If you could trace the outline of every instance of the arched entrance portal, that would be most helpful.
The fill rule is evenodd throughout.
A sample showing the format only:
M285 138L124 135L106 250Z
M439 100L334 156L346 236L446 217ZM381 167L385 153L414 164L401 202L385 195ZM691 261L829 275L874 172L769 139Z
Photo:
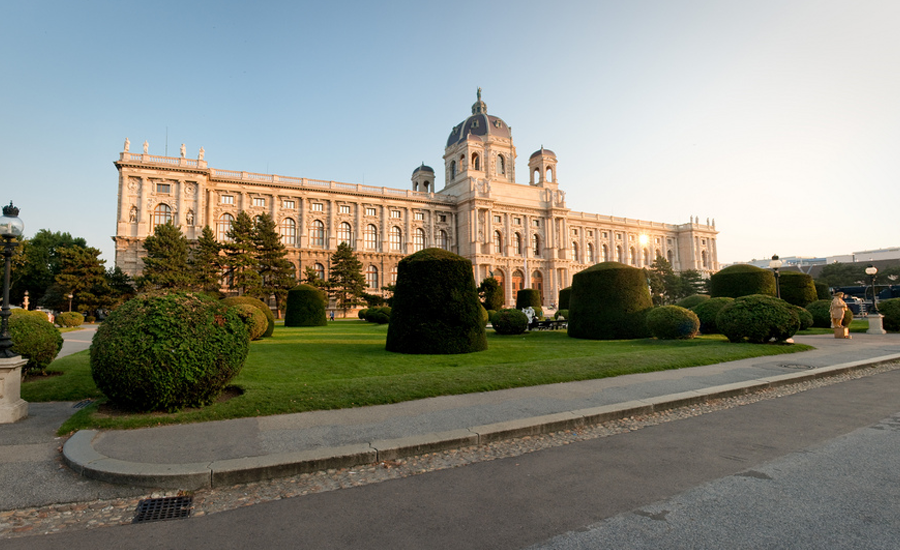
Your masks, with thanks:
M531 278L531 288L536 290L539 292L540 300L541 305L544 305L544 301L543 282L542 274L538 271L534 271Z

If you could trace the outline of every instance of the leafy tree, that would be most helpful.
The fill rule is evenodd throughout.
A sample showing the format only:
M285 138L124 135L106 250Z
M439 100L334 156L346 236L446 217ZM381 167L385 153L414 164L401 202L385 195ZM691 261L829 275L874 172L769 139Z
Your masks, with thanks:
M100 252L97 248L73 246L73 247L59 249L60 272L56 277L56 290L57 302L51 305L60 310L66 310L68 306L67 294L73 294L72 310L93 312L102 308L109 307L113 302L110 289L106 280L105 261L100 259Z
M862 263L843 263L838 262L824 265L816 280L824 283L830 287L851 286L858 285L860 281L864 281L867 285L869 279L865 272L866 264Z
M230 288L238 290L239 294L258 295L263 280L257 270L255 233L253 222L247 213L242 211L235 219L231 228L226 235L227 241L221 246L225 254L223 264L226 270L226 279L229 283Z
M117 266L115 268L107 270L105 274L107 285L110 289L111 302L110 307L113 308L117 307L135 296L136 292L135 288L130 277Z
M346 243L342 242L331 258L331 271L329 281L332 286L332 291L336 297L339 305L345 312L350 307L360 304L361 298L365 291L366 285L361 263L357 258L351 247Z
M385 293L384 296L385 302L388 307L393 307L393 299L394 293L396 289L396 284L387 284L389 285L382 286L381 289Z
M154 233L146 238L143 245L148 255L143 259L144 265L141 276L138 280L138 285L142 290L155 289L180 290L189 290L194 284L192 274L188 267L189 245L187 240L178 227L171 222L158 225L154 228Z
M493 277L486 277L480 284L477 290L486 310L490 310L499 311L503 307L505 299L503 290L497 280Z
M60 271L60 249L72 247L88 247L84 238L74 238L68 233L55 232L45 229L41 229L30 239L23 241L13 259L14 264L12 271L10 297L11 303L18 303L22 301L25 291L29 291L30 303L35 304L42 304L45 292L54 284L56 276Z
M286 257L287 251L276 228L276 224L269 214L263 214L257 218L254 229L254 238L256 246L256 260L257 270L261 278L261 284L258 294L261 299L265 301L271 295L275 296L276 310L280 313L288 292L292 288L297 284L294 265Z
M696 270L690 269L682 271L679 275L680 279L679 295L674 299L678 299L696 294L708 293L708 280L703 278L702 274Z
M220 253L222 247L216 240L213 232L209 226L205 226L196 244L191 251L188 262L188 266L197 289L206 292L217 292L220 288L220 273L222 265Z

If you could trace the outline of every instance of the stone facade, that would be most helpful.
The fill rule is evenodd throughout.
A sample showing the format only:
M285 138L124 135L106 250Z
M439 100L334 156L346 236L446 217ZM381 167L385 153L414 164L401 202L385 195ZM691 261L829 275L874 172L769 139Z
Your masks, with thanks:
M516 153L509 126L500 118L489 115L479 93L470 117L452 129L444 151L444 187L436 192L435 170L423 164L413 171L409 190L208 168L202 149L196 160L182 157L163 157L142 153L122 152L116 162L119 178L115 264L131 276L141 274L143 250L141 244L157 224L172 220L193 241L208 224L221 242L233 219L242 209L252 216L268 212L277 223L290 258L301 275L307 266L313 266L323 278L328 276L330 256L343 240L352 245L364 267L372 291L395 280L397 263L406 255L425 247L440 247L456 252L472 261L476 281L492 275L502 282L508 304L515 304L515 291L527 287L541 289L544 304L554 305L560 288L570 285L572 274L597 262L613 260L639 267L650 266L657 254L669 259L676 271L695 269L707 275L718 270L715 225L691 217L690 223L676 225L573 211L567 208L564 191L559 189L556 154L543 147L530 156L528 184L515 183Z

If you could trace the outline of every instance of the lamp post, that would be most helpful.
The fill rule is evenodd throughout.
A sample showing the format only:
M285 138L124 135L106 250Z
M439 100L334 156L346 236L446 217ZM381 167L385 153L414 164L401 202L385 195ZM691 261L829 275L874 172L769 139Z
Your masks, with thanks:
M779 270L783 263L777 254L773 255L769 263L769 267L773 270L775 278L776 286L776 297L780 299Z
M876 299L875 283L875 279L878 269L870 263L865 270L866 274L870 277L870 283L872 287L873 301L873 313L866 314L869 324L867 334L886 334L886 332L883 328L883 317L878 311Z
M70 292L67 296L69 300L69 306L68 311L71 312L72 310L72 304L73 294L71 293Z
M11 266L11 258L16 246L14 239L20 239L24 230L24 224L18 217L19 210L10 202L9 206L4 206L0 218L0 236L3 240L4 273L3 284L3 302L0 311L0 388L4 388L0 393L0 423L11 423L27 416L28 404L20 398L21 384L21 368L28 362L12 350L13 343L8 330L8 323L10 314L9 297Z

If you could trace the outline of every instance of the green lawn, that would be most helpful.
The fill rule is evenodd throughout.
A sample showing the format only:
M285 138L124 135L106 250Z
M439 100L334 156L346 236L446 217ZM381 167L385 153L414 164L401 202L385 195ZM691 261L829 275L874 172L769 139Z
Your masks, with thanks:
M851 322L849 329L851 333L865 333L868 329L868 319L856 319ZM829 328L822 328L814 327L799 332L796 334L802 335L833 334L833 329Z
M332 323L325 327L293 328L277 327L274 337L252 343L246 365L232 383L244 391L243 395L200 409L171 413L134 414L110 416L99 414L95 405L81 410L60 429L60 434L82 428L129 428L174 423L182 423L399 402L441 395L458 394L688 367L752 357L802 351L810 346L730 344L722 336L705 336L687 341L632 340L628 341L593 341L568 338L564 331L535 332L516 336L500 336L488 329L488 351L458 355L404 355L384 351L387 326L351 320ZM21 391L26 401L76 400L101 397L91 379L87 350L54 362L48 370L65 374L27 382Z

